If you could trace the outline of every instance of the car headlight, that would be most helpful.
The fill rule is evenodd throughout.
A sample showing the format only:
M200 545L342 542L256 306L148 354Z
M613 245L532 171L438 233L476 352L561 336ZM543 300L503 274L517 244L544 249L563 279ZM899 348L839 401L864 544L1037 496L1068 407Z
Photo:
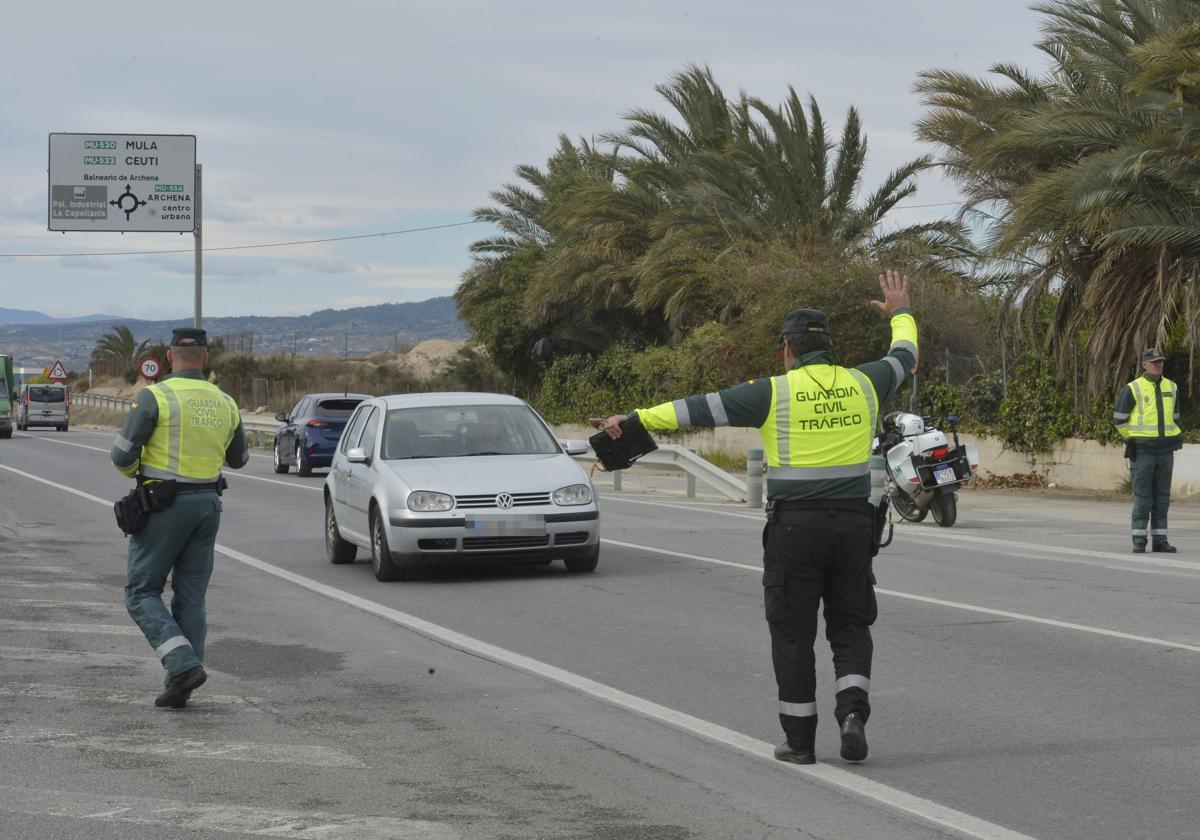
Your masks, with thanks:
M552 500L556 505L565 506L576 506L590 503L593 498L592 488L587 484L575 484L555 490L552 494Z
M409 494L407 502L408 508L413 511L425 512L448 511L454 507L454 498L447 494L430 491L417 491Z

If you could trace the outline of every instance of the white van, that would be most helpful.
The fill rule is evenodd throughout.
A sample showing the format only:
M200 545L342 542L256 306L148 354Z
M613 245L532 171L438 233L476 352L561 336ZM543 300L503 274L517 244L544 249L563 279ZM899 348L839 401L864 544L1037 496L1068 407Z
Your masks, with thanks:
M69 427L69 395L65 385L57 383L49 384L25 384L21 386L17 414L17 430L26 430L33 426L52 426L61 431L67 431Z

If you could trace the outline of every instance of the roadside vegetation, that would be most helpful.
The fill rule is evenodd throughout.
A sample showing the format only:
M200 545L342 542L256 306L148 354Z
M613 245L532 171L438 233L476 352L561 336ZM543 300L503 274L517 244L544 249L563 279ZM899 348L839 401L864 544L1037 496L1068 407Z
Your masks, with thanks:
M1061 0L1036 6L1043 19L1038 48L1049 61L1039 74L1005 62L978 78L950 68L930 68L913 81L925 109L915 131L935 152L903 164L877 184L862 183L869 145L867 125L854 107L831 123L814 97L770 103L748 94L728 96L707 67L686 67L657 88L664 110L631 110L614 130L578 142L564 136L544 165L520 165L475 218L494 223L497 233L474 244L475 259L456 295L462 316L502 387L533 400L551 421L574 421L776 372L778 325L789 308L818 307L830 314L839 361L850 365L878 356L887 329L865 305L880 266L900 267L913 276L922 336L922 376L890 406L933 415L959 414L965 429L999 436L1011 449L1044 453L1066 435L1114 441L1109 417L1116 388L1135 376L1140 348L1161 345L1168 355L1168 371L1189 397L1196 392L1195 350L1200 331L1200 299L1194 291L1200 260L1200 8L1198 0ZM915 175L931 168L956 181L966 201L937 222L913 226L896 222L896 209L915 195ZM1200 401L1185 398L1184 427L1198 435Z

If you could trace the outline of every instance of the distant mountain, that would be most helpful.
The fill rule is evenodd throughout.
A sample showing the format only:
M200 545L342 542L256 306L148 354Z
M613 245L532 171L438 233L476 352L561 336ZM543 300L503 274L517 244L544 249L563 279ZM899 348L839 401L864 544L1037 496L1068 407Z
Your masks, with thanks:
M14 309L0 307L0 326L28 324L68 323L89 322L103 320L110 320L117 316L96 314L72 318L58 318L50 316L38 311Z
M441 297L419 302L385 304L341 310L325 309L306 316L247 316L206 318L204 325L211 338L223 338L229 348L260 356L278 353L359 357L434 338L461 341L469 334L460 320L452 297ZM0 324L0 353L13 354L18 365L42 367L61 359L69 370L85 370L96 341L118 324L127 324L137 340L168 341L172 328L191 325L190 318L170 321L143 321L110 316L89 316L90 320L54 319L37 312L24 313L48 319ZM24 311L0 308L0 323L11 313Z

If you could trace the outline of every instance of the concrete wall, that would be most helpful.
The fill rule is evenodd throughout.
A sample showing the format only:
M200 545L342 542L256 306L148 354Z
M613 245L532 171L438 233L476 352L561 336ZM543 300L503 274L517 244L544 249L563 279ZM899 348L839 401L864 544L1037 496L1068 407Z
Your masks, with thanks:
M1109 491L1115 490L1129 477L1122 446L1104 446L1094 441L1071 439L1063 440L1052 453L1032 460L1020 453L1005 450L997 438L978 438L961 434L960 440L974 444L979 448L981 469L985 473L1004 475L1037 471L1046 475L1047 481L1064 487ZM762 442L756 429L719 428L715 429L691 430L677 437L663 438L699 453L717 451L743 455L748 448L762 448ZM1173 497L1200 495L1200 445L1186 444L1175 456L1173 479ZM563 425L555 428L559 438L585 439L596 431L586 426Z

